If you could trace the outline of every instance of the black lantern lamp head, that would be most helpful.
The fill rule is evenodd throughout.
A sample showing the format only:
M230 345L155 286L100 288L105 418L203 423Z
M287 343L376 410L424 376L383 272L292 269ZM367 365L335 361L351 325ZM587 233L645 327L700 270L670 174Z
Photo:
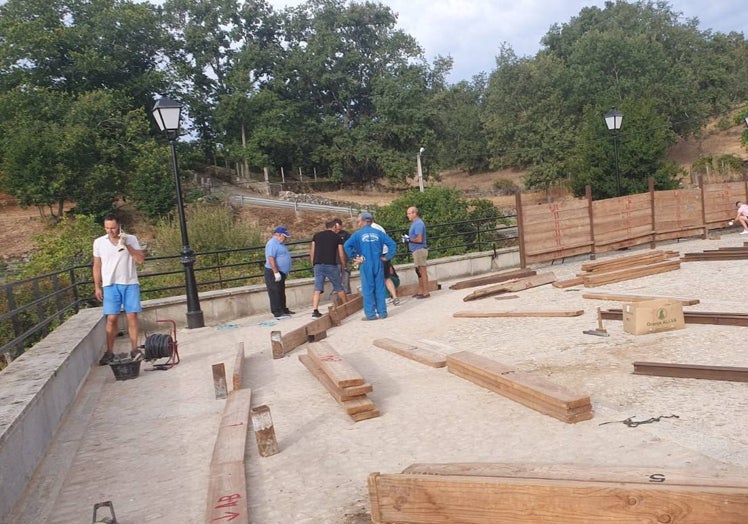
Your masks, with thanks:
M179 133L181 116L182 105L175 101L167 97L163 97L155 103L152 113L161 131L167 134L170 139L176 139Z

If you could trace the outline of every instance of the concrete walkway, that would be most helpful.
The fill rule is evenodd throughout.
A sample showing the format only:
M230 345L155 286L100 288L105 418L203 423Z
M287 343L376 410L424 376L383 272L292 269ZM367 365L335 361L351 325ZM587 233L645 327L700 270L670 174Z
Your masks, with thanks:
M688 469L703 471L744 471L748 464L748 397L744 383L633 376L631 363L638 360L740 366L748 362L745 327L689 325L682 331L636 336L622 332L622 322L606 321L610 338L582 335L583 330L596 328L595 308L621 307L619 303L582 299L582 293L591 291L700 298L701 303L687 310L748 312L746 261L724 262L684 262L680 270L591 289L581 288L558 289L548 285L519 292L517 299L462 301L473 290L449 291L447 282L427 300L406 299L384 320L362 323L356 314L328 333L327 341L375 387L369 396L383 415L355 424L298 360L303 345L282 359L272 360L270 331L288 331L311 321L311 309L298 311L294 318L279 322L266 315L247 317L215 327L179 331L177 337L182 363L167 371L154 370L145 362L137 379L117 382L108 366L93 369L10 521L14 523L89 523L94 503L112 500L119 523L204 523L209 463L225 400L215 400L210 365L223 362L231 375L238 342L245 344L245 387L252 388L253 404L270 406L281 453L260 459L252 435L248 440L247 481L251 523L370 523L366 476L372 472L395 473L416 462L520 462ZM448 352L472 351L591 396L596 417L571 426L531 410L440 369L429 368L372 346L371 341L382 336L416 343L426 340ZM464 319L451 317L455 311L516 311L585 309L582 317ZM733 232L717 240L698 240L658 246L686 253L742 245L743 238ZM587 258L533 269L554 272L557 279L573 278ZM661 416L679 416L633 428L617 423L631 416L638 420ZM640 250L608 255L625 256Z

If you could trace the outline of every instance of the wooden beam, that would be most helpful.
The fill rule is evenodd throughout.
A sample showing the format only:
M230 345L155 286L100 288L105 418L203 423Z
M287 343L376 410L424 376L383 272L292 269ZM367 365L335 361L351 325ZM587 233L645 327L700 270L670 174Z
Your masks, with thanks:
M701 324L728 325L748 327L748 314L725 312L713 312L683 311L685 324ZM622 320L623 314L621 309L614 308L600 311L603 319L612 320Z
M323 371L337 387L342 387L362 385L366 382L358 371L357 371L347 362L325 341L308 346L307 352L309 356Z
M634 369L634 374L670 377L700 379L743 382L748 382L748 368L744 367L715 366L669 363L640 362L638 361L633 363Z
M626 256L602 260L583 263L580 269L585 272L607 272L620 269L643 265L665 260L679 255L679 252L658 250L653 250Z
M374 346L387 350L409 359L413 360L431 367L438 368L446 366L446 357L441 353L421 346L417 346L387 338L382 338L373 340Z
M458 282L449 286L449 289L458 290L474 287L482 286L530 276L537 275L536 271L528 269L518 269L505 272L495 273Z
M584 293L581 297L588 299L602 300L624 302L636 302L648 300L670 300L679 302L684 306L700 304L700 299L677 298L664 296L656 296L640 295L616 293Z
M524 311L502 312L490 312L464 311L452 313L454 318L484 318L507 317L576 317L584 314L584 310L576 310L574 311Z
M215 397L217 399L223 399L227 398L228 393L226 375L225 366L223 362L212 365L212 373Z
M507 292L514 292L551 283L556 280L555 275L551 272L547 273L526 277L495 285L475 291L463 298L463 301L467 301L479 299Z
M585 287L594 287L611 283L619 282L647 276L676 270L680 268L680 260L674 260L639 266L635 266L628 268L614 271L599 273L591 273L587 276L582 277Z
M241 389L243 380L244 368L244 361L245 357L244 348L244 343L240 341L237 345L237 352L234 365L232 377L232 381L233 391Z
M524 476L520 473L496 476L405 473L399 474L370 473L368 481L372 522L376 524L408 523L419 524L438 522L470 522L474 524L494 524L499 521L521 524L571 524L599 522L650 522L691 523L719 522L723 524L736 524L744 522L748 506L748 484L743 476L738 486L725 486L717 474L710 478L697 472L695 476L704 484L671 484L669 470L651 469L648 477L636 480L619 479L602 467L597 473L586 467L577 475L569 466L569 477L549 478L540 471ZM687 478L689 472L681 472L676 477Z
M346 387L342 388L335 385L319 366L307 355L299 355L299 359L328 391L334 399L340 403L364 395L374 390L370 383L366 383L362 385Z

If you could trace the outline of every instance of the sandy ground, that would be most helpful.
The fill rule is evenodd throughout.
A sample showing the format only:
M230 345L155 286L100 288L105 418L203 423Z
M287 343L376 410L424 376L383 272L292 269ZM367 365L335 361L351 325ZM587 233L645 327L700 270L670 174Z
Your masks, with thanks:
M371 521L366 479L371 472L394 473L419 462L491 462L609 466L686 469L701 472L745 470L748 466L748 397L745 383L632 375L634 360L745 367L748 357L744 327L689 324L683 330L640 336L626 334L620 321L604 321L611 337L585 336L581 331L597 327L595 308L621 307L620 303L583 299L583 292L609 292L699 298L701 303L686 310L746 312L745 260L724 262L683 262L680 270L599 287L558 289L549 285L520 291L515 299L462 301L473 290L449 291L447 282L427 300L406 299L383 320L362 322L358 313L328 333L327 341L374 386L370 396L382 416L354 423L298 360L307 347L301 346L282 359L272 360L270 331L295 329L311 320L310 309L298 308L294 319L278 322L267 316L242 318L228 324L177 333L182 363L168 371L149 371L147 363L136 380L115 381L109 369L95 367L12 522L86 523L95 502L113 500L119 523L169 522L194 523L204 522L208 466L224 401L214 399L210 364L224 361L230 374L238 342L245 344L245 387L252 388L253 406L269 405L281 453L261 459L251 435L248 444L247 481L250 522L265 524L310 523L358 524ZM570 425L532 410L441 369L430 368L371 345L380 336L413 343L430 342L447 353L468 350L592 397L594 419ZM527 311L584 309L580 317L465 319L451 316L456 311ZM697 240L657 246L685 253L742 245L744 238L732 231L715 240ZM585 259L532 268L566 280L578 272ZM620 423L627 418L641 419L678 415L633 428ZM608 256L632 255L625 250Z

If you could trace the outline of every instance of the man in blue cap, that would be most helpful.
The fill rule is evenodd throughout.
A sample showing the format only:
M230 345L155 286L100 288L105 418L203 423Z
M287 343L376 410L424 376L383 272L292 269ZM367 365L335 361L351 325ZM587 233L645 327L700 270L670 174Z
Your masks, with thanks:
M364 320L374 320L387 317L386 300L385 276L382 261L391 260L396 253L397 245L388 235L372 227L373 217L371 213L363 212L358 217L359 229L345 242L344 247L347 256L359 265L364 309L365 315ZM388 247L387 254L383 256L384 246Z
M292 260L288 249L284 244L287 238L291 236L287 228L283 226L275 227L273 235L265 245L265 265L264 275L272 313L277 320L289 319L292 312L287 307L286 302L285 285L286 279L291 270Z

